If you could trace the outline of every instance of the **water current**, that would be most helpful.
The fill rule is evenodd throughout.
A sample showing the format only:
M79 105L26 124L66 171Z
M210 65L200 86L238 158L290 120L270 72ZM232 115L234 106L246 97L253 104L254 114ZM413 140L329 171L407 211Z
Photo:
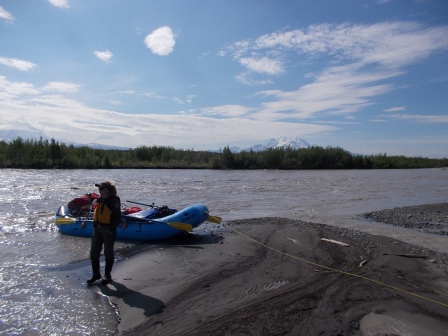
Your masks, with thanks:
M0 335L115 335L118 322L117 315L107 298L94 288L87 288L84 281L90 276L90 264L88 258L90 238L73 237L60 234L54 224L54 213L58 206L76 197L96 190L94 184L107 179L115 183L122 201L132 206L131 201L167 205L179 209L192 204L202 203L208 206L211 214L221 216L224 221L256 217L284 217L357 229L374 234L382 234L441 251L446 252L447 238L362 220L358 217L362 213L396 207L444 202L448 202L448 169L392 170L291 171L223 171L201 170L11 170L5 169L0 172ZM116 242L116 258L120 259L120 250L137 245L137 242Z

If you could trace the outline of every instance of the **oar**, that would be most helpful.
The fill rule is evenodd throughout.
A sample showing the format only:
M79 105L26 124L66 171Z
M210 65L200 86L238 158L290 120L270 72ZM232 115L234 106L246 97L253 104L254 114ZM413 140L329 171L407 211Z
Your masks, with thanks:
M57 218L55 222L57 224L71 224L76 221L75 219L71 218Z
M149 223L154 223L167 225L177 229L189 232L192 232L193 228L191 224L178 222L166 222L158 221L151 219L142 218L134 217L126 217L125 220L134 221L139 221Z
M174 228L182 230L189 232L192 232L193 229L191 224L178 222L164 222L151 219L135 217L128 215L122 215L123 219L131 222L133 221L137 221L149 223L155 223L168 225Z
M213 216L209 214L207 219L206 219L207 221L219 224L221 224L222 220L222 218L218 216Z
M151 205L142 203L129 200L126 200L126 202L132 203L134 204L141 205L145 206L154 207L154 203Z
M141 222L159 224L169 225L170 226L177 229L183 230L188 232L192 232L193 228L191 224L178 222L164 222L151 219L141 218L129 216L123 216L122 214L122 218L126 221L126 220L132 222Z
M167 222L169 223L164 223L174 228L185 231L190 232L194 231L193 230L192 225L184 223L176 222ZM162 223L164 222L160 222L158 223Z
M129 217L131 218L125 218L125 220L134 221L139 221L149 223L157 223L167 225L177 229L189 232L193 231L192 225L187 223L173 222L165 222L157 221L150 219L139 218L133 217ZM72 218L57 218L55 222L57 224L71 224L75 222L76 222L76 220Z

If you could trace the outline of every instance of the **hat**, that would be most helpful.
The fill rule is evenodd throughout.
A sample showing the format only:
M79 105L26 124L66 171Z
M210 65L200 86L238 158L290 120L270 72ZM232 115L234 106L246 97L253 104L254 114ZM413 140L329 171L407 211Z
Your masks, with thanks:
M113 185L108 181L105 181L98 184L95 184L96 187L102 187L109 190L112 189Z

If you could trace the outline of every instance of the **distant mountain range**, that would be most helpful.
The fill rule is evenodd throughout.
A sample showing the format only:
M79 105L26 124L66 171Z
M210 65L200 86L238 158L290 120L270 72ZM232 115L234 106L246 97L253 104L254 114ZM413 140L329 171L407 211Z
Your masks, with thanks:
M28 129L2 130L0 130L0 140L2 141L9 142L16 139L20 137L23 139L38 139L42 136L43 139L46 139L39 130L36 129L31 127L26 128Z
M31 140L29 139L38 140L41 138L45 141L46 140L51 140L41 132L39 130L35 129L28 125L23 129L9 130L0 130L0 141L10 142L20 137L25 140ZM80 147L85 146L96 149L101 149L105 150L110 149L124 150L128 150L130 147L124 147L112 146L94 143L82 144L74 142L60 141L56 139L59 143L64 143L69 146L72 145L75 147Z
M231 153L239 153L243 151L253 151L257 152L272 148L287 148L288 146L292 149L308 148L311 145L306 141L298 137L290 137L283 136L271 139L264 144L257 144L248 148L230 147ZM19 136L23 139L39 139L41 136L43 140L47 139L43 134L36 129L25 127L20 130L0 130L0 140L7 142L17 139ZM76 147L85 146L97 149L109 149L128 150L129 148L105 145L93 143L86 144L82 144L71 142L66 142L67 145L72 145ZM219 152L219 150L213 150L213 152Z
M311 146L308 142L298 137L290 137L283 136L271 139L264 144L258 144L248 148L243 149L239 147L230 147L230 151L233 153L238 153L244 151L253 151L257 152L265 150L271 148L285 148L289 147L293 149L307 148Z

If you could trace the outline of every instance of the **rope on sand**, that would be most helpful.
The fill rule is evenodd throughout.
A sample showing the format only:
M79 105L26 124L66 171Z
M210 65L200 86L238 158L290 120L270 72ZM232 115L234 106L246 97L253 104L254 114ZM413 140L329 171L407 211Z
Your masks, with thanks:
M414 281L412 281L401 276L397 274L395 274L384 269L378 268L372 268L363 266L359 266L347 263L345 264L354 267L361 268L369 270L382 272L398 278L405 281L413 284L414 285L418 286L442 296L448 297L448 295L445 294L436 290L425 286L421 284ZM368 260L363 260L366 261Z
M267 245L260 242L246 235L230 226L225 225L235 232L249 240L250 240L259 245L284 255L321 268L354 277L369 281L385 287L391 288L391 289L416 297L448 308L448 304L431 299L418 294L413 293L405 290L385 283L380 281L376 280L360 275L340 270L323 265L301 258L287 253L279 250Z

